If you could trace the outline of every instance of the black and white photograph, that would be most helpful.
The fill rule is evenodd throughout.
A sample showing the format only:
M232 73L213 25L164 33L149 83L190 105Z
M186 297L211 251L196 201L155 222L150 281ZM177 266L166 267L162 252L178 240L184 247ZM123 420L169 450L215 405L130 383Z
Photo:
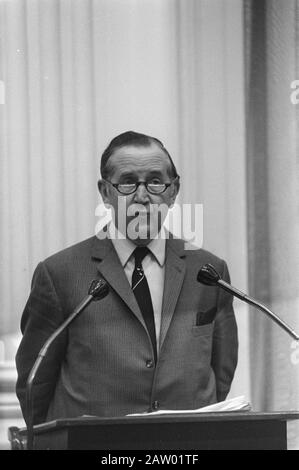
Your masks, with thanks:
M97 450L99 464L120 464L130 467L147 464L199 465L204 450L299 450L299 0L0 0L0 450ZM137 451L147 451L146 461Z

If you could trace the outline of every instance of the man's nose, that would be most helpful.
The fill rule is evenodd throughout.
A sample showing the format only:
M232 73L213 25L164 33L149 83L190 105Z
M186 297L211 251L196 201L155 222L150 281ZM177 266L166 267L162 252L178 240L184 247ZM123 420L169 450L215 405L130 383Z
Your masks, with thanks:
M150 200L149 195L149 194L144 183L140 183L135 193L134 197L134 201L137 203L143 203L143 204L149 201Z

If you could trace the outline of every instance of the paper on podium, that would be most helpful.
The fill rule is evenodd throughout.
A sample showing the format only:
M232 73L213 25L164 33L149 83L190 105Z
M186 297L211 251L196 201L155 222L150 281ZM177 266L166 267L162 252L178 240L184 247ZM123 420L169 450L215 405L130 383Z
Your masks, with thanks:
M154 412L146 413L148 412L141 413L137 413L126 415L129 416L143 416L146 414L154 415L167 414L180 414L193 413L220 412L224 412L239 411L241 410L246 411L250 411L251 407L250 403L246 400L244 396L239 396L237 397L220 402L200 408L196 409L178 410L159 410Z

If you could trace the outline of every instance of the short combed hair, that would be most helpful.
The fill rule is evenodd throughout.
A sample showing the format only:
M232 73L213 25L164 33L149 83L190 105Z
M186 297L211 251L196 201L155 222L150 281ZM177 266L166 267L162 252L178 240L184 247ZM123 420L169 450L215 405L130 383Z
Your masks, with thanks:
M135 147L149 146L153 143L156 143L164 152L169 159L171 166L171 170L174 178L178 176L176 168L171 157L169 153L160 140L154 137L132 131L128 131L119 135L112 139L108 146L104 151L101 158L101 174L104 179L108 177L109 173L109 166L107 164L113 152L122 147L129 146L137 146Z

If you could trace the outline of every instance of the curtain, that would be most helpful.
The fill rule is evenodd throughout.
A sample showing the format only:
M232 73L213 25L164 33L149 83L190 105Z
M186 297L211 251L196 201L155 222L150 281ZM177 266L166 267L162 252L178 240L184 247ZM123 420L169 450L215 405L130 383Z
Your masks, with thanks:
M247 148L248 218L249 276L249 287L252 295L268 305L296 330L299 331L299 293L298 289L299 271L299 208L298 109L291 101L291 82L298 77L299 53L299 2L294 0L283 1L277 0L268 1L254 0L246 2L245 15L246 32ZM290 337L267 318L261 318L259 314L251 312L250 320L252 397L255 408L265 411L299 409L299 375L298 346ZM290 447L299 448L299 428L297 424L291 423L289 427Z
M19 324L22 311L29 293L32 274L37 263L53 253L92 235L98 222L95 212L100 201L96 188L101 153L115 135L130 129L156 136L162 140L174 159L183 180L179 203L203 204L203 246L228 261L233 283L241 289L247 290L246 178L243 22L243 4L240 0L12 0L0 2L0 83L5 92L5 103L0 105L0 159L1 197L0 254L1 260L0 287L0 362L3 366L4 381L14 376L14 357L19 339ZM250 398L247 309L237 300L235 304L240 336L240 354L239 363L231 395L244 394Z
M179 140L178 145L179 165L182 176L181 200L184 204L201 202L203 206L203 246L228 261L232 282L237 287L246 291L248 279L246 183L244 67L243 20L243 1L206 0L200 1L196 0L188 1L180 0L178 4L176 20L177 25L178 109L178 126ZM250 401L248 317L246 304L236 299L234 303L239 330L240 345L238 366L230 396L245 394Z

